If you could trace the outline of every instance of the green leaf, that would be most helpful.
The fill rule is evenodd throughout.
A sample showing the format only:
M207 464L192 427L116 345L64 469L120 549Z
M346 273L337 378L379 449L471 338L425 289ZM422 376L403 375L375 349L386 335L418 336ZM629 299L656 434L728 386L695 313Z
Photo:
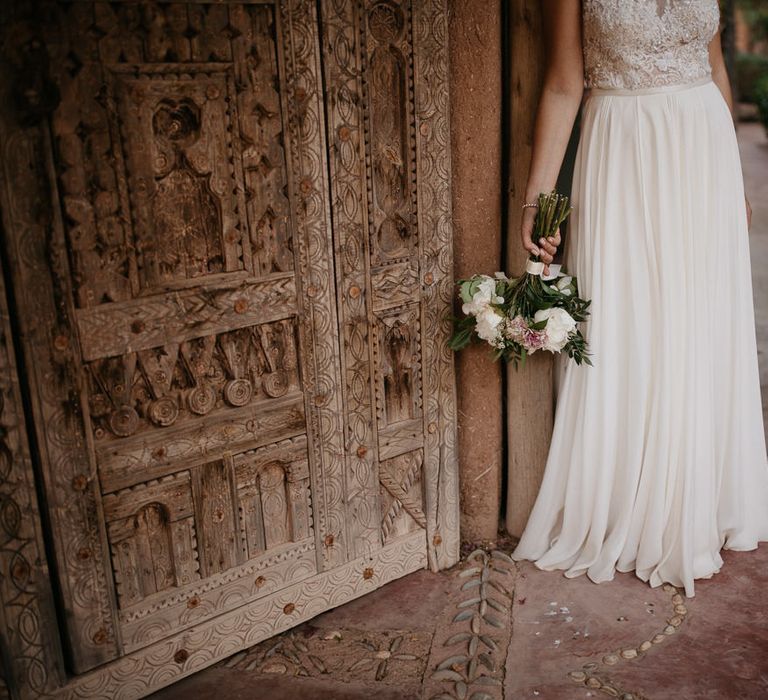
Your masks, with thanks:
M471 285L471 281L463 281L460 285L460 294L461 298L464 303L468 303L472 301L472 296L470 292Z

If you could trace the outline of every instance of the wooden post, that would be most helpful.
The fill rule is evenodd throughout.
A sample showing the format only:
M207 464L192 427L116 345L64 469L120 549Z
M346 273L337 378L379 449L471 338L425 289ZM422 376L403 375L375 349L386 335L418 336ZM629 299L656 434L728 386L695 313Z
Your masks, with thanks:
M502 269L501 253L503 188L502 173L502 55L501 48L502 30L501 1L473 2L449 0L449 34L451 129L454 241L454 272L457 279L477 273L491 274ZM474 541L495 540L499 527L503 462L502 365L492 361L490 346L476 345L465 349L456 357L458 416L458 458L460 467L461 539ZM460 314L460 305L457 300L455 313Z
M527 359L525 369L517 371L511 365L507 367L506 403L507 407L507 461L508 477L505 524L509 533L517 537L522 533L540 485L550 442L554 412L552 356L548 353L538 353ZM519 233L521 211L528 174L531 151L533 125L543 72L542 32L539 4L536 0L518 0L508 4L507 28L510 44L507 58L509 62L508 121L508 141L509 177L506 267L508 274L516 274L523 270L526 254L521 245Z

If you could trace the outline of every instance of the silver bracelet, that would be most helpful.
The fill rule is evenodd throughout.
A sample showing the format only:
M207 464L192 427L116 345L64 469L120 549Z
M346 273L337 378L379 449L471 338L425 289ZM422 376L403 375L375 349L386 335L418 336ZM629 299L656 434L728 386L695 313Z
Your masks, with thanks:
M538 202L525 202L527 203L523 203L521 208L524 209L529 207L534 208L538 208L539 206Z

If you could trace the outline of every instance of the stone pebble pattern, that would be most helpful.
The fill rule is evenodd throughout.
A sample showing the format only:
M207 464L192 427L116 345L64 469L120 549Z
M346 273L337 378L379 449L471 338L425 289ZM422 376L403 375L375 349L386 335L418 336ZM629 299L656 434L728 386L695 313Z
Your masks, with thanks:
M353 630L334 630L321 635L306 625L286 632L227 659L219 666L262 674L275 674L299 677L330 676L341 682L356 680L409 686L412 691L421 685L423 697L432 700L502 700L506 657L512 629L512 603L518 570L516 562L500 549L477 548L465 557L454 577L456 588L443 612L445 633L410 634L406 631L361 632ZM607 651L598 662L592 661L566 673L571 681L592 691L622 700L649 700L640 692L624 688L610 677L610 669L649 653L678 631L685 621L688 611L684 597L676 587L665 583L662 590L670 595L671 614L656 634L633 645Z
M501 550L476 549L466 558L466 565L457 578L465 598L457 603L452 622L459 630L442 644L452 650L439 662L431 673L430 680L446 682L447 686L445 690L431 696L431 700L497 700L503 693L503 662L511 624L511 608L516 567L514 561Z
M567 676L573 681L589 689L599 691L607 696L620 698L620 700L648 700L642 693L630 691L622 688L608 677L606 672L600 670L601 666L612 667L624 661L628 661L639 658L666 640L677 632L683 624L688 613L684 598L679 589L669 584L664 584L663 591L670 595L672 610L671 616L667 618L665 626L650 639L645 639L635 646L629 646L607 652L602 658L602 664L595 662L586 663L579 669L570 671Z
M296 677L330 677L341 683L352 681L388 682L394 674L397 683L414 688L419 686L425 670L431 635L397 631L376 632L353 630L317 630L308 625L303 625L231 657L219 666L266 675L282 675Z

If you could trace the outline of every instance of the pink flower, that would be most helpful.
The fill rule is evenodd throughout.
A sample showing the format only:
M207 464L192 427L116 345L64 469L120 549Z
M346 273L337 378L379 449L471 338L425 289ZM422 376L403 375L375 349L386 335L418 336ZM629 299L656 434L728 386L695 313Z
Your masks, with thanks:
M547 343L547 335L546 330L534 330L528 329L525 334L525 338L523 344L526 349L531 353L535 352L535 351L544 347Z
M528 351L532 353L539 349L543 348L547 342L547 337L546 330L535 330L530 328L525 318L520 315L518 315L513 318L506 318L504 326L504 334L511 340L521 345Z
M508 338L514 341L522 344L525 335L525 331L529 330L527 324L522 316L518 315L513 318L506 318L504 326L504 331Z

